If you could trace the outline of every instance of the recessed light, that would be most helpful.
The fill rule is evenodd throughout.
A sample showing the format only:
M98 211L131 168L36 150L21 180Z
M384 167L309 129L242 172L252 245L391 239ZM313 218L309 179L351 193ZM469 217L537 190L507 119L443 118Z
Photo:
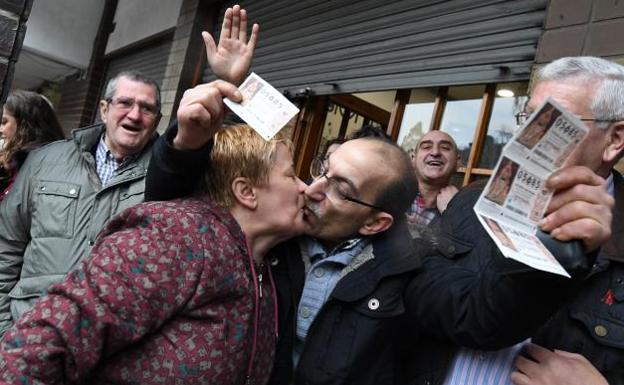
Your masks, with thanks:
M508 89L500 89L497 91L497 95L501 97L512 97L515 95L514 92Z

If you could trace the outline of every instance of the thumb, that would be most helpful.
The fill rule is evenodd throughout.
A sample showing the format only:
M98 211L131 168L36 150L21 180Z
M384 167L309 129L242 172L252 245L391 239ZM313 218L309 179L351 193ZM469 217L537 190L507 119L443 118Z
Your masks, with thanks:
M208 32L204 31L202 33L202 38L203 38L206 50L207 57L209 62L211 61L211 60L216 54L217 49L216 44L212 36Z
M566 351L556 349L555 348L554 353L563 357L574 358L578 357L578 355L579 354Z

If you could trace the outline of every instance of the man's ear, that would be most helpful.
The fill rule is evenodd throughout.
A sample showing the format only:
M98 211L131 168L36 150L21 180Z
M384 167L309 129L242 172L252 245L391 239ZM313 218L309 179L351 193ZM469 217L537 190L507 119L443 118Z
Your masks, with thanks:
M458 151L457 153L455 166L453 171L454 173L458 171L461 166L462 168L462 160L461 155Z
M608 143L603 153L603 160L605 163L609 163L613 162L624 149L624 121L618 121L610 127L607 135L609 135L608 139Z
M106 124L107 116L107 111L109 107L109 103L105 100L100 100L99 104L100 112L100 118L104 124L105 122Z
M368 236L383 232L390 228L392 225L394 220L392 215L388 213L384 212L377 212L367 219L358 231L362 236Z
M154 120L153 126L156 127L158 127L158 125L162 117L162 113L159 111L157 115Z
M232 182L231 186L236 202L242 206L250 210L255 210L258 204L257 199L256 192L249 179L244 177L236 177Z

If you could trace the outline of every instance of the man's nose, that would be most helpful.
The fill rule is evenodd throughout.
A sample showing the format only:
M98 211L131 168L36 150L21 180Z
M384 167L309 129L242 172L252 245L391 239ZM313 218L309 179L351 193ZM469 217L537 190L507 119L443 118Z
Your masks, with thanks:
M138 120L141 118L141 114L140 107L138 103L134 103L131 109L127 112L126 116L131 119L134 120Z
M322 177L318 177L311 182L311 184L305 187L305 195L312 200L319 201L325 198L325 184L329 182Z

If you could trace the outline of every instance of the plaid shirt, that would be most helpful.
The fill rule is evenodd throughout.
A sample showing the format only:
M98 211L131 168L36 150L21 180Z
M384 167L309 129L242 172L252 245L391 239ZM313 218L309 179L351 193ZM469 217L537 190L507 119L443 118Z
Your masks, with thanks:
M116 159L108 148L104 139L104 133L101 137L96 150L96 170L101 182L102 186L106 186L113 177L118 169L125 164L135 159L137 155L131 155L126 157L120 162Z
M412 225L422 226L426 226L435 218L441 214L436 207L431 208L427 207L424 198L419 194L418 194L412 204L410 210L407 214L415 216L413 218L408 220L408 223Z

